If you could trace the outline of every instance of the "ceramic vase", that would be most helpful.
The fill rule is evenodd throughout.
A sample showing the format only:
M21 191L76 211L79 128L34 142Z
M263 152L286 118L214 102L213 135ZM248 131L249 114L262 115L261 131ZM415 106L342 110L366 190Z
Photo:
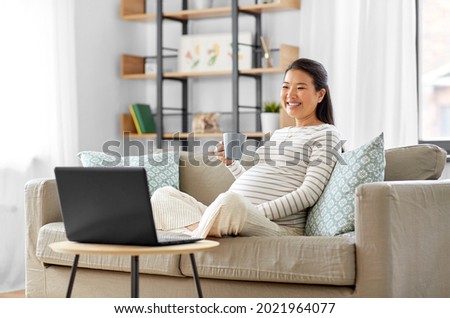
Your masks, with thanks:
M275 130L279 128L279 125L280 117L279 113L278 113L265 112L261 113L261 128L263 133L269 133L267 132L273 133Z

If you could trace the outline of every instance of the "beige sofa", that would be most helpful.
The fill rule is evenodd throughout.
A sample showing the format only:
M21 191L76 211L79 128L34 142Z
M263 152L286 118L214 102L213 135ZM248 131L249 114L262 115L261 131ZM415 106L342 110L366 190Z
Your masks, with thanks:
M336 237L232 237L217 239L221 245L212 251L195 255L205 297L450 297L450 180L437 181L445 165L446 153L440 148L430 145L416 145L386 150L386 162L385 181L360 186L355 196L356 208L355 232ZM28 182L25 190L26 212L26 293L28 297L64 297L70 273L73 256L55 253L47 247L50 243L66 239L60 213L54 179L39 179ZM72 297L130 297L130 257L81 256ZM140 297L197 297L188 256L162 255L140 258ZM228 188L234 178L223 165L210 166L204 163L198 166L187 163L187 153L183 153L180 168L180 188L206 204Z

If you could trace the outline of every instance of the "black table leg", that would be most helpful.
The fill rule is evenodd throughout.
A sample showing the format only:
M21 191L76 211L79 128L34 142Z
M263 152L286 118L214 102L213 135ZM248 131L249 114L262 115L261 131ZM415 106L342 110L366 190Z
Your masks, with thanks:
M131 256L131 297L134 298L139 298L139 256Z
M66 294L66 298L70 298L71 296L75 278L78 264L79 258L80 255L78 254L76 255L75 256L74 261L72 266L71 275L70 277L68 289Z
M199 298L203 298L203 296L199 279L197 268L195 260L194 254L193 255L191 252L190 257L193 271L194 279L198 295Z

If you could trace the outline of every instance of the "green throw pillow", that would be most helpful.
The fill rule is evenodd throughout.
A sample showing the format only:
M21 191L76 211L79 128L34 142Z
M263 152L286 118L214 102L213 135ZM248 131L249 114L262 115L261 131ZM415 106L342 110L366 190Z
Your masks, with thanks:
M179 190L179 152L164 152L141 156L137 156L119 157L102 152L88 151L83 151L77 154L84 167L121 167L125 166L136 167L144 167L146 171L150 194L151 194L157 189L166 186L171 186Z
M305 235L312 236L334 236L349 232L354 231L354 205L356 189L359 185L372 182L383 181L384 179L385 162L384 157L384 144L383 133L369 143L351 151L345 152L341 155L343 162L338 161L331 175L330 179L321 196L314 206L309 211L305 228Z

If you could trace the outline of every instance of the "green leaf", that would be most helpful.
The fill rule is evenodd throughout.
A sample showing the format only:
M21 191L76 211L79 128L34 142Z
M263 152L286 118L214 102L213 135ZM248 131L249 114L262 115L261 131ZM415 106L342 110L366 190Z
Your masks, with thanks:
M273 101L269 101L264 103L264 112L278 113L280 110L281 104L277 102Z

